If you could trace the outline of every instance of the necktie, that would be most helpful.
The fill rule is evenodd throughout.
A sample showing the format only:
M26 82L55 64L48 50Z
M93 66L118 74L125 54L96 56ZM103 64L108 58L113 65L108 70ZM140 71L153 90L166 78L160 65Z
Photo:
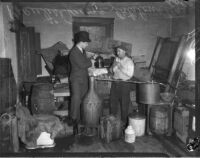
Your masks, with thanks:
M86 55L86 52L83 48L83 55L87 56Z

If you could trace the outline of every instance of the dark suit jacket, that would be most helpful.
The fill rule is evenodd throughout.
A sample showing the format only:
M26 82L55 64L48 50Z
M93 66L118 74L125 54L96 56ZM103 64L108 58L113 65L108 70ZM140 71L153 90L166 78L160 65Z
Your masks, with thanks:
M88 76L88 68L92 66L92 64L90 60L80 51L78 47L76 47L76 46L72 48L69 55L70 64L71 64L70 80L72 81L77 79L79 80L83 80L87 78Z

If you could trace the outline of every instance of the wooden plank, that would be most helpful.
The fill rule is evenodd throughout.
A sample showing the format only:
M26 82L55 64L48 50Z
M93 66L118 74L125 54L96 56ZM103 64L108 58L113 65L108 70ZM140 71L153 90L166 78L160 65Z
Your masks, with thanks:
M41 55L38 54L38 52L39 52L41 48L41 44L40 33L37 33L36 31L35 36L35 54L36 52L35 56L36 60L35 59L36 64L35 62L36 70L36 74L42 74L42 68L41 59Z

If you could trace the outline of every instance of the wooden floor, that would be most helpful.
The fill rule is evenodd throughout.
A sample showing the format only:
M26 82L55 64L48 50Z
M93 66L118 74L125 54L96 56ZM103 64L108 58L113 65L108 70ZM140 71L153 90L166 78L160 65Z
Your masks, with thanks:
M121 139L113 141L109 143L104 142L103 140L98 138L97 136L91 137L86 136L82 135L83 136L69 136L55 139L56 146L52 148L40 149L29 150L25 149L23 145L21 145L20 152L13 155L12 154L4 156L28 156L33 157L46 156L63 157L67 156L68 157L111 157L139 157L156 157L154 156L161 157L167 157L186 156L183 151L182 155L179 154L174 152L170 152L169 148L163 143L159 140L163 138L157 138L154 136L147 136L137 137L135 143L127 143L125 142L123 136Z

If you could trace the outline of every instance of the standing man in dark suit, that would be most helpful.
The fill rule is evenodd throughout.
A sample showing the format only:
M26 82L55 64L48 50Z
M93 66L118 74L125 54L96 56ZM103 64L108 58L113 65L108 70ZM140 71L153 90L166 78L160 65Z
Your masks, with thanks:
M73 42L74 40L74 45L70 52L69 57L69 59L71 66L70 78L69 78L71 89L71 96L70 115L70 121L75 128L80 120L80 114L81 104L86 93L87 93L88 89L88 68L92 66L92 63L90 59L86 57L85 50L85 49L88 45L88 42L92 42L91 41L89 37L89 33L85 31L80 31L75 34L74 37Z

